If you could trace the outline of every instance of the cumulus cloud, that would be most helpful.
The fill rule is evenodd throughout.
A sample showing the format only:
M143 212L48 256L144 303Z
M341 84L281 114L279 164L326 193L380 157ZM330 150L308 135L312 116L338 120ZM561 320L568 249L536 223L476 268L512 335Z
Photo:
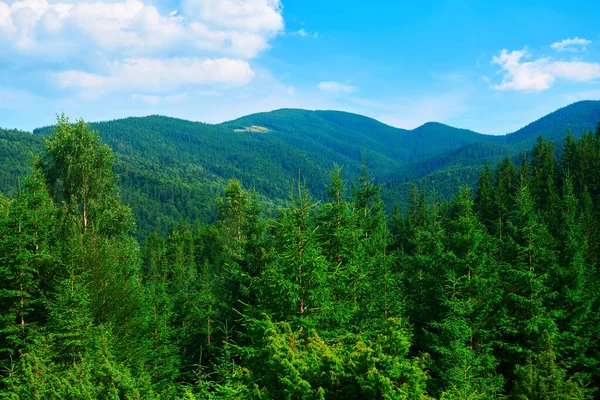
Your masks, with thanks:
M68 65L75 69L50 74L59 87L101 91L114 91L118 86L134 90L161 91L165 88L185 85L242 85L248 83L254 75L248 62L269 48L271 40L284 31L281 0L182 0L180 9L164 14L148 0L0 0L0 57L21 58L23 66L29 63L39 69L41 64L52 70ZM153 99L151 95L146 100L151 103Z
M280 0L182 0L182 8L184 15L193 16L203 21L208 21L216 27L227 30L271 33L282 30L284 25L282 15L282 6Z
M531 54L525 49L522 50L510 51L503 49L499 55L493 57L492 63L500 66L504 74L502 82L491 86L497 90L534 91L541 91L549 89L557 79L562 79L568 81L585 82L600 78L600 64L580 61L570 61L554 60L550 58L540 58L529 61L524 61L532 58Z
M334 81L322 81L317 86L320 90L334 94L351 93L355 91L356 87L346 84Z
M551 45L551 49L552 48L560 52L562 51L577 52L581 50L586 50L587 46L591 44L592 42L588 40L581 38L576 37L572 39L565 39L560 42L556 42Z
M99 74L76 70L62 71L54 75L60 87L80 89L93 93L102 93L110 91L134 90L140 88L153 92L166 92L184 85L245 85L253 78L254 74L247 61L223 58L219 59L205 59L185 58L163 59L139 58L113 62L107 68L107 74ZM146 97L148 101L154 97Z
M182 13L172 12L163 16L156 7L141 0L100 1L96 2L71 0L59 3L46 0L23 0L9 3L0 0L0 41L17 52L29 54L42 53L46 56L58 48L63 51L56 56L74 56L77 52L95 49L123 56L151 55L163 51L177 52L181 49L203 51L209 50L223 55L252 58L268 47L268 41L284 29L279 0L187 0L182 3ZM70 49L69 55L64 53L65 49Z

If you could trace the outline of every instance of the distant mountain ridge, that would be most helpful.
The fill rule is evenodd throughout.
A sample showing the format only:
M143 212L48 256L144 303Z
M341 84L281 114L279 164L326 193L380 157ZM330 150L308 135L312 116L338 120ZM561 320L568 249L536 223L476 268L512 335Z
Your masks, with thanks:
M376 180L383 184L383 196L387 203L405 205L411 186L415 183L442 196L454 193L458 185L474 185L485 161L495 162L506 154L512 157L529 148L540 134L555 142L560 142L569 129L576 136L595 128L600 118L600 101L582 101L560 109L512 133L502 136L487 135L431 121L413 130L395 128L368 117L340 111L313 111L297 109L284 109L250 115L216 125L160 116L134 117L90 124L115 151L117 172L121 177L120 186L123 197L133 208L140 225L141 236L154 228L163 232L180 219L210 221L215 215L214 199L220 192L228 179L237 178L247 187L256 189L271 206L284 203L299 170L308 187L317 199L324 196L333 164L342 165L349 182L355 178L365 156ZM44 135L50 134L51 127L44 127L31 133L0 130L0 192L14 194L31 154L41 150Z
M539 119L516 131L503 136L506 140L506 143L512 144L528 140L531 142L541 135L547 139L553 141L562 140L568 130L575 136L579 136L586 130L596 129L600 120L600 101L585 100L580 101L559 109Z

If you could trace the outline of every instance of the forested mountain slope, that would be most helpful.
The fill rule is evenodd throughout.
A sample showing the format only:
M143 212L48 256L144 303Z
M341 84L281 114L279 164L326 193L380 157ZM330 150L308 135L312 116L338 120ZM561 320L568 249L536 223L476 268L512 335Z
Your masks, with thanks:
M505 143L512 144L520 143L522 148L528 148L532 146L539 135L551 141L560 141L565 135L565 131L570 131L576 137L581 136L584 131L594 129L600 120L600 101L580 101L558 110L531 123L515 132L504 136Z
M6 194L12 195L16 194L20 185L20 179L26 176L30 169L30 158L33 153L39 153L42 148L43 140L38 136L30 133L17 130L6 130L0 128L0 192Z
M229 178L238 178L245 187L256 189L270 208L285 201L299 172L313 195L322 200L330 169L335 163L343 167L348 178L356 177L365 156L376 179L384 184L383 197L388 205L399 203L403 210L406 206L406 199L414 182L419 182L422 188L435 191L447 199L461 183L474 186L486 160L494 164L506 154L515 159L541 134L553 141L560 141L569 129L577 138L586 130L594 129L600 117L600 102L586 101L570 105L539 120L514 133L503 136L485 135L436 123L428 123L413 130L398 129L364 116L338 111L315 111L284 109L251 115L217 125L206 124L159 116L123 119L91 124L115 153L115 165L123 200L131 206L138 222L138 234L141 238L154 229L163 232L180 220L212 221L215 216L215 198ZM31 152L39 152L43 141L41 137L50 133L50 127L35 130L33 135L25 132L0 130L0 164L0 192L12 195L16 193L19 179L26 171Z
M232 179L220 193L217 220L211 224L180 222L165 235L151 233L140 246L131 233L134 219L130 208L121 201L116 184L113 151L82 120L74 125L60 116L57 127L34 162L17 197L0 199L0 398L14 399L304 399L396 399L407 400L524 399L588 400L599 399L600 365L600 130L564 139L560 158L553 143L539 137L526 158L515 163L506 155L496 167L487 167L477 179L477 191L461 187L448 202L436 201L415 187L408 198L408 212L387 214L377 185L366 167L350 181L339 166L328 171L327 195L318 202L301 183L294 188L292 198L274 217L266 216L260 198ZM446 172L439 170L432 175L443 179Z
M555 143L557 151L561 152L563 139L568 132L572 133L574 137L579 137L586 131L595 130L600 118L600 101L581 101L562 108L534 122L515 132L502 136L479 136L480 140L412 163L409 168L397 171L383 180L386 187L382 194L388 203L398 198L406 198L415 183L421 188L430 192L434 191L442 198L448 199L460 185L468 185L475 188L476 178L481 173L486 162L495 166L506 154L515 161L519 159L522 152L527 152L535 143L537 137L541 136ZM451 131L446 137L452 137Z

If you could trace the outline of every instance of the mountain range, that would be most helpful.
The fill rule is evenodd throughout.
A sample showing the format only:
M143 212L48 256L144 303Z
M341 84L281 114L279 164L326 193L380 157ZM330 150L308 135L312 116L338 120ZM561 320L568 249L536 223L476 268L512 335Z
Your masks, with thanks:
M182 220L209 222L215 218L215 199L229 179L238 178L245 187L257 190L269 210L286 202L293 182L299 175L317 199L323 198L333 164L341 165L349 183L356 179L365 158L376 181L382 184L382 195L389 207L396 204L404 208L413 185L443 197L455 192L459 185L474 186L485 162L495 163L506 154L513 158L530 148L540 135L556 143L558 149L568 130L576 137L588 130L595 130L600 119L600 101L581 101L560 109L512 133L500 136L487 135L434 122L427 123L413 130L395 128L368 117L340 111L312 111L297 109L285 109L249 115L232 121L214 125L160 116L134 117L90 124L114 150L121 195L132 207L138 222L138 234L143 237L152 230L166 232L172 224ZM40 152L43 146L43 138L51 132L51 126L28 132L0 129L0 191L10 196L15 194L28 170L31 154Z

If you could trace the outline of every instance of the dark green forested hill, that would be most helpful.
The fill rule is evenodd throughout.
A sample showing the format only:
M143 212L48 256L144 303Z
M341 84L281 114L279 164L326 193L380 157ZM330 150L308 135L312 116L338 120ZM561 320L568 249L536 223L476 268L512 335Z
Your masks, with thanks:
M0 196L0 399L170 399L193 400L241 399L548 400L592 400L600 398L600 126L578 138L567 134L559 147L539 136L525 158L514 160L505 155L497 165L483 168L451 163L411 182L417 185L406 195L409 211L386 214L381 189L365 166L352 181L339 166L319 178L328 180L325 199L317 201L301 183L294 187L290 200L273 216L266 215L264 201L234 178L219 193L216 222L181 221L164 234L150 233L141 244L131 235L135 217L118 193L114 151L83 120L73 124L62 115L15 196ZM214 173L197 164L197 170L178 172L195 159L173 144L183 140L198 150L201 137L168 128L174 122L158 117L157 123L168 121L158 136L163 154L143 150L148 143L121 140L120 167L141 169L148 192L178 211L168 191L192 188L187 179ZM423 192L477 181L477 191L463 186L447 202ZM494 148L471 146L452 155L458 160L470 160L480 153L494 156ZM205 136L244 134L208 125ZM131 192L141 186L123 186L132 175L127 170L120 187ZM270 134L255 124L243 130ZM169 178L174 187L156 189ZM388 183L387 190L401 190Z
M410 131L389 126L370 118L346 112L332 111L313 111L289 109L284 109L266 113L254 114L223 124L233 129L243 130L253 126L261 126L279 134L278 138L297 148L314 149L321 151L327 149L360 162L362 151L373 157L382 158L381 167L373 160L375 169L388 170L394 167L394 160L404 165L475 142L484 141L499 141L495 137L436 123L427 123L420 127Z
M577 137L581 136L583 132L594 128L600 119L600 101L580 101L558 110L534 122L515 132L505 136L505 143L512 144L521 143L523 148L532 146L539 135L543 136L549 140L554 141L559 141L564 137L567 130L571 131L573 135Z
M542 136L556 144L557 151L561 150L562 140L569 131L576 137L580 137L584 132L595 130L600 118L600 101L581 101L560 109L534 122L515 132L502 136L479 135L469 131L458 132L459 130L439 124L426 124L416 130L432 125L441 128L429 134L430 141L452 141L456 137L471 138L471 142L411 163L408 168L398 170L384 180L387 189L382 193L388 203L409 193L413 184L430 191L435 191L443 198L449 199L459 185L464 184L475 187L476 177L482 172L486 161L495 166L506 154L514 160L518 160L522 152L527 152L535 143L538 136ZM400 202L401 207L406 205Z
M229 178L238 178L245 187L256 189L270 209L286 200L299 171L312 194L322 200L329 173L334 163L342 166L349 180L357 176L365 156L376 179L384 184L383 196L388 206L397 203L405 210L406 196L415 181L424 189L437 191L444 199L453 194L459 184L474 186L486 160L494 164L506 154L515 159L532 145L539 133L553 141L560 141L569 129L577 138L586 130L594 129L600 117L600 102L585 101L573 104L557 111L514 133L504 136L485 135L436 123L428 123L413 130L398 129L364 116L338 111L315 111L288 109L250 115L236 120L214 125L159 116L124 119L90 124L115 153L115 168L120 177L118 184L124 201L131 205L138 224L138 236L143 237L152 230L166 232L170 226L182 220L212 221L215 217L215 195L220 192ZM0 130L0 192L10 195L16 193L19 180L28 169L30 154L41 149L43 137L51 132L51 127L36 129L33 135L25 132Z
M11 195L16 194L20 179L25 176L29 172L30 168L29 162L32 154L41 152L43 141L39 136L26 132L15 130L6 130L0 128L0 192Z

